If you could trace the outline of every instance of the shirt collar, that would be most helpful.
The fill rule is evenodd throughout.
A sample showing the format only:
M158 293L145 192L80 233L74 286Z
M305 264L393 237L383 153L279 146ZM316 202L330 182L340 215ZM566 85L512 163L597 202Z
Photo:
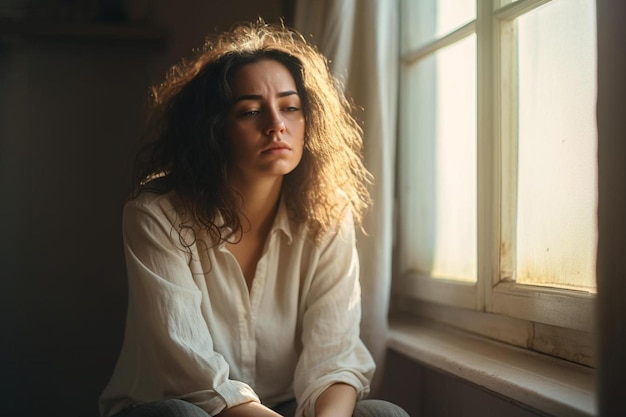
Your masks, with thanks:
M288 243L291 244L293 240L291 224L288 213L284 196L281 196L279 203L278 211L272 228L272 233L276 230L280 230L284 233L288 240Z
M287 243L291 244L293 240L292 225L290 221L288 212L285 200L283 196L280 197L278 210L274 222L270 231L270 235L277 231L282 231L288 239ZM216 220L217 220L216 224L223 224L223 219L220 213L218 212ZM222 242L218 245L222 248L225 244L225 242Z

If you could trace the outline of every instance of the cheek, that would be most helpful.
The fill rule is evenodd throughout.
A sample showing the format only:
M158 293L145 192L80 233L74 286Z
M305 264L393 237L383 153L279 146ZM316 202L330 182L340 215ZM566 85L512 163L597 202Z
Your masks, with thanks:
M238 149L240 153L243 152L254 144L256 137L254 133L254 129L247 125L243 124L234 124L229 127L228 132L228 138L230 145L235 153Z
M240 129L234 128L229 129L229 134L227 138L228 142L228 148L229 150L228 155L229 163L235 165L239 165L249 159L249 155L250 151L247 141L245 139L245 134Z
M303 118L299 121L297 129L299 138L302 144L304 143L304 139L306 130L306 126L305 119Z

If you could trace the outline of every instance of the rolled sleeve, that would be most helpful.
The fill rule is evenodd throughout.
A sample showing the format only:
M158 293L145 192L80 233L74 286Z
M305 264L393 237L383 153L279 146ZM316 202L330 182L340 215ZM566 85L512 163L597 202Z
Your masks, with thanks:
M303 350L295 371L294 386L298 407L296 416L315 417L315 403L323 391L331 385L337 383L347 383L355 388L359 399L364 397L369 391L369 384L375 368L374 361L361 340L359 332L361 314L358 254L356 250L354 229L351 216L347 216L339 230L328 238L321 249L319 259L306 299L306 309L303 316L302 335Z

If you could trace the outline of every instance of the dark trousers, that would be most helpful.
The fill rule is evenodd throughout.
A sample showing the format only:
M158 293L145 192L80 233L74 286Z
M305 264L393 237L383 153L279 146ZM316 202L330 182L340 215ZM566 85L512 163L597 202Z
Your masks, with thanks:
M119 412L115 417L210 417L208 413L193 404L177 399L168 399L145 404ZM401 408L391 403L381 400L368 399L359 401L357 403L352 417L409 417L407 413ZM280 404L273 408L273 410L285 417L294 417L297 405L294 399Z

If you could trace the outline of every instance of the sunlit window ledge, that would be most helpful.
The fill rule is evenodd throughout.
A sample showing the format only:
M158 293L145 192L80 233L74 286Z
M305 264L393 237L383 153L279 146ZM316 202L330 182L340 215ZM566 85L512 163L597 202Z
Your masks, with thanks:
M597 411L594 389L594 372L589 368L458 331L450 328L407 316L393 316L390 321L389 348L413 359L427 366L450 374L540 411L554 416L597 416Z

